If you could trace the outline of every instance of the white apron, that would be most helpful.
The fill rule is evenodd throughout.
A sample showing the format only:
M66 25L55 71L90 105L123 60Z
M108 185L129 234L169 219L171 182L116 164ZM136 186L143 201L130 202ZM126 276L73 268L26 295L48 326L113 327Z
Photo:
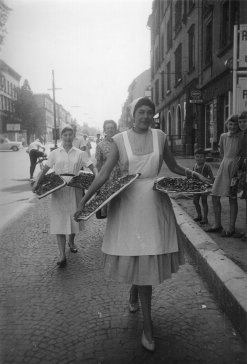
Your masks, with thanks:
M127 131L123 133L123 138L129 164L129 174L141 173L140 177L110 202L107 225L102 247L103 252L110 255L131 256L152 255L172 253L178 251L178 228L169 196L153 191L153 185L158 173L159 167L159 159L160 155L159 148L157 131L152 128L153 146L153 152L145 155L133 155L129 141Z

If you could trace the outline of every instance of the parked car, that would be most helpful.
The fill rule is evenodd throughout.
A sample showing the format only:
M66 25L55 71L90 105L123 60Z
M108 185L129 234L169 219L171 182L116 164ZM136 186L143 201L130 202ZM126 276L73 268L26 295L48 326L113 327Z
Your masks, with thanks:
M8 150L17 151L23 147L22 143L20 142L11 141L7 138L0 137L0 150Z

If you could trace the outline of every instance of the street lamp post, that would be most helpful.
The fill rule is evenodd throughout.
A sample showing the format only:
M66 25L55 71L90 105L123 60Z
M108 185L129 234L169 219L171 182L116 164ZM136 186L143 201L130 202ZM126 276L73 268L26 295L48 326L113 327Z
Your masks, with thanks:
M55 88L55 83L54 70L52 70L52 89L48 89L48 90L52 90L53 94L53 105L54 121L54 131L53 135L54 141L54 149L58 148L57 147L57 138L58 140L57 131L56 114L56 105L55 94L55 90L60 89L62 88Z

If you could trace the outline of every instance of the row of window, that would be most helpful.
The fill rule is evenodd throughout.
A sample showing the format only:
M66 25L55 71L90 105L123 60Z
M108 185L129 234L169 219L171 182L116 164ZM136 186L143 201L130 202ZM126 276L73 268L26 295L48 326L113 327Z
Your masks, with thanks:
M14 99L18 98L17 97L17 90L16 86L9 81L2 75L1 74L0 86L0 90L1 90L9 95Z
M157 72L167 53L172 48L173 40L173 34L175 38L179 30L181 30L184 17L182 19L182 1L178 0L175 4L175 20L174 33L172 26L172 9L170 12L170 16L166 25L166 43L165 43L164 34L160 34L160 41L153 53L153 58L151 67L152 77L156 71ZM237 16L237 2L228 0L222 2L221 7L220 31L218 40L219 40L218 50L220 50L232 43L233 35L233 26ZM203 30L204 37L203 42L204 46L203 51L203 64L206 66L212 62L213 48L213 6L208 6L204 5L202 12L204 16L204 32ZM195 25L193 24L188 31L188 72L190 72L194 69L195 63ZM190 5L190 12L194 7L194 2L187 5L188 1L183 1L184 7ZM176 50L176 54L180 50ZM179 64L180 60L176 60ZM176 78L180 78L179 74ZM165 44L167 48L165 51ZM183 13L186 13L185 9ZM175 69L175 75L177 72ZM154 45L154 38L153 43Z
M7 111L14 112L14 105L13 100L3 95L0 95L0 110L3 111Z

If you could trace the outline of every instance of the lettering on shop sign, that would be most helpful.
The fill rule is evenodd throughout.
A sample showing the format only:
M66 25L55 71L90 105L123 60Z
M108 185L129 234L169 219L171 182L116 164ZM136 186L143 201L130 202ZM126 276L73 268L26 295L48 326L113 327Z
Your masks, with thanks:
M238 83L237 88L237 92L238 110L236 110L240 113L247 108L247 77L240 77Z
M247 67L247 24L241 24L240 26L239 49L239 68L242 68Z

